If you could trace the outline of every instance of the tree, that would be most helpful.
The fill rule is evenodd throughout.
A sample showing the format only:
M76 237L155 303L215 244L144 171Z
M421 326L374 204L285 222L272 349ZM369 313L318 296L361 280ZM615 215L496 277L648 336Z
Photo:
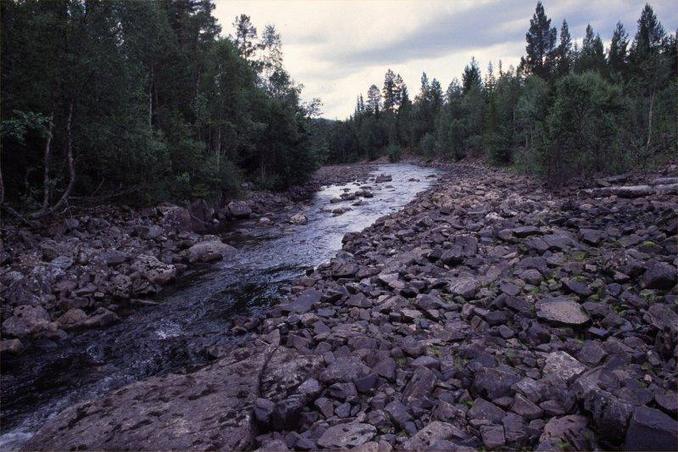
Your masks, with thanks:
M394 72L390 69L388 69L385 75L383 89L382 88L383 102L383 110L390 113L394 111L398 104L398 94L397 92L398 88L396 82L396 76Z
M379 90L377 86L373 84L368 90L367 95L367 100L366 109L374 115L379 117L379 113L381 106L381 95Z
M468 93L471 89L476 88L480 89L482 85L482 81L481 74L478 64L474 57L472 57L471 61L465 68L462 77L462 84L464 93Z
M563 76L568 74L571 69L573 56L572 53L572 42L567 21L563 20L560 33L560 42L556 51L556 70L558 77Z
M628 45L628 36L621 22L617 22L611 40L608 56L608 62L610 75L614 79L621 79L622 74L626 72L628 61L628 53L627 49Z
M597 33L595 36L591 26L587 25L585 36L583 40L582 47L577 59L576 66L577 72L594 71L602 74L605 70L606 64L604 50L601 38Z
M546 80L550 78L554 56L554 51L557 34L555 27L551 28L551 20L546 15L541 1L539 1L536 6L535 12L530 22L530 27L526 37L527 44L526 49L526 56L521 59L521 65L527 74L534 74Z
M255 42L257 38L257 28L253 25L249 16L245 14L242 14L234 19L233 25L235 32L233 40L241 56L246 59L251 59L256 51L258 47Z

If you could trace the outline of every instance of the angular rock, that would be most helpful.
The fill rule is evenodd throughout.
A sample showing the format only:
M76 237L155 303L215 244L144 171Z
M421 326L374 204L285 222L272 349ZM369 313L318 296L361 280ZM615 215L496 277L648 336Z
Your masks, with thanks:
M430 450L437 441L444 440L449 440L466 438L468 434L451 424L438 421L432 421L420 430L411 438L403 444L405 450L421 451L422 450Z
M250 207L246 203L242 201L231 201L227 206L229 213L234 217L240 219L247 218L251 215L252 211Z
M544 375L554 375L559 377L566 381L569 381L586 370L586 367L566 352L562 351L554 352L547 355L543 371Z
M131 267L133 270L138 272L146 278L150 282L154 284L164 285L172 281L176 275L176 267L170 264L166 264L158 260L156 257L147 255L139 255Z
M357 447L371 440L376 434L376 428L371 425L363 423L349 423L345 424L341 424L328 428L320 437L317 441L318 446L325 448L350 448Z
M548 298L537 303L536 305L537 313L537 317L541 319L560 324L575 326L582 326L589 322L590 318L578 303L567 299L563 297L557 298Z
M642 277L643 287L651 289L660 289L667 290L672 288L678 281L678 270L671 265L661 262L651 262L647 267Z
M673 451L678 450L678 422L659 410L643 406L635 409L626 434L624 446L626 450L649 450L658 451L662 450Z

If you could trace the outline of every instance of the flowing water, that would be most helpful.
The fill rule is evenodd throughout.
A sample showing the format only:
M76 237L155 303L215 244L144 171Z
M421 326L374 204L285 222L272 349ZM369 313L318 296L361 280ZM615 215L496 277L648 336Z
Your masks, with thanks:
M330 260L341 247L342 238L346 233L359 231L370 225L378 218L398 210L435 181L436 170L405 164L380 165L377 172L392 175L392 181L381 183L367 182L374 196L354 207L353 201L331 204L330 200L347 191L357 191L363 184L331 185L316 193L304 212L309 221L304 225L279 225L262 228L246 221L224 238L238 249L237 256L181 282L169 292L161 294L158 305L137 309L118 323L107 328L85 332L58 343L47 341L37 344L14 360L3 362L1 396L0 450L10 450L20 447L51 416L79 401L98 397L113 389L150 376L190 370L206 364L212 359L208 350L236 341L237 337L229 333L232 316L254 314L270 305L281 295L281 287L310 269ZM345 206L353 209L335 217L326 210Z

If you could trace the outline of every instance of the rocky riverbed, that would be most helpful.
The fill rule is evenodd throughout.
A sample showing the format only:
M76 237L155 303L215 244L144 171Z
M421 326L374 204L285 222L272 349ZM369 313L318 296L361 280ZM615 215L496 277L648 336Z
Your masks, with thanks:
M547 191L531 179L479 166L453 165L442 183L423 193L402 210L382 218L364 231L345 235L343 249L335 258L296 281L289 299L266 311L260 320L240 324L245 346L223 347L216 362L196 372L150 378L116 390L103 397L72 406L50 420L24 448L28 449L260 449L265 450L359 448L368 452L396 449L614 449L675 450L678 442L676 362L678 358L677 270L678 198L674 167L666 174L631 176L624 181L602 181L601 185L631 184L645 188Z

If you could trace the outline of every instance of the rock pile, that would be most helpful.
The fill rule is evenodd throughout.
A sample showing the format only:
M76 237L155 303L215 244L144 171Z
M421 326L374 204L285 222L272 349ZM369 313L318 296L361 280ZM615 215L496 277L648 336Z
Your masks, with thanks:
M676 365L678 358L677 270L678 196L657 189L639 197L622 197L612 192L546 191L529 179L494 170L457 165L439 186L421 195L401 211L381 219L365 231L345 236L343 250L335 259L298 281L291 299L270 310L264 320L250 327L251 346L233 350L212 366L190 375L156 378L118 390L103 399L74 406L49 422L25 448L154 448L303 450L359 447L363 450L575 449L613 448L675 450L678 444Z

